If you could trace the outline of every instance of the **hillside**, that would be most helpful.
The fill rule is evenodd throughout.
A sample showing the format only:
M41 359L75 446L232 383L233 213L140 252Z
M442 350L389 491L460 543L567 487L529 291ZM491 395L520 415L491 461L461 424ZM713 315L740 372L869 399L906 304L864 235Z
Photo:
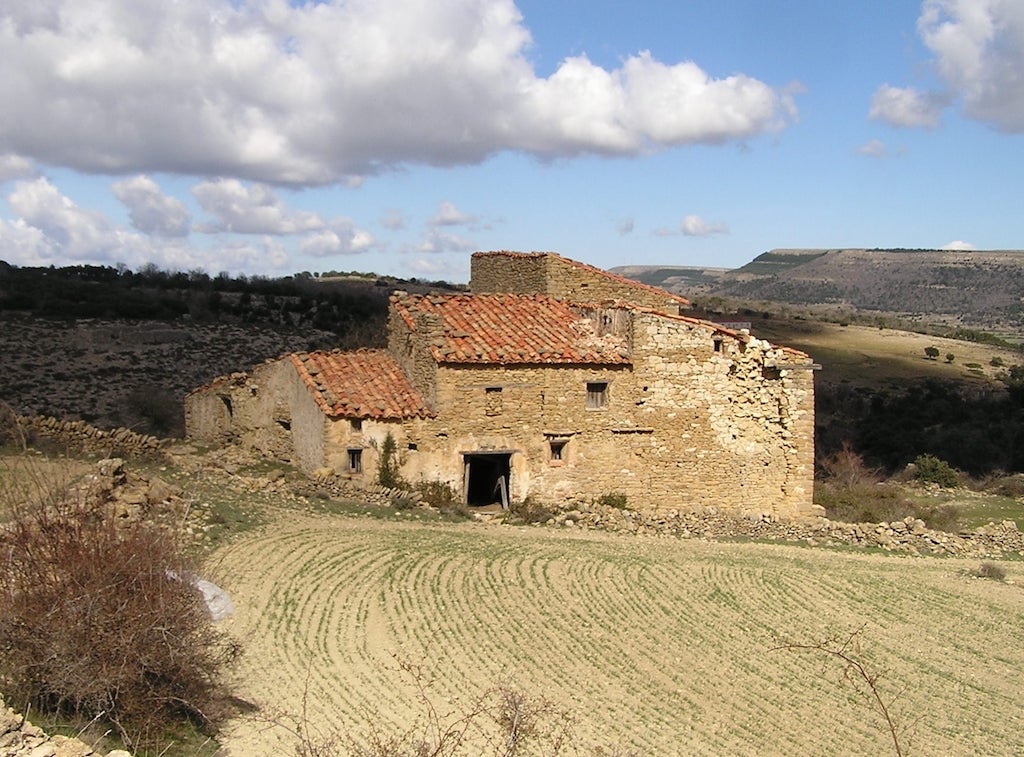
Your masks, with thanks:
M1024 251L973 251L845 249L778 249L763 253L744 266L735 270L631 266L614 269L617 273L691 297L706 300L717 298L753 303L764 301L826 308L836 313L866 312L888 314L913 323L938 324L986 331L1018 343L1024 335Z
M229 281L190 274L130 274L109 269L22 270L0 268L0 400L18 413L82 419L104 428L124 426L163 437L183 433L182 399L186 393L228 372L241 371L286 352L326 348L372 346L382 342L388 293L395 282L310 279ZM775 303L722 318L749 322L754 335L807 352L822 367L816 374L818 461L849 444L872 464L892 473L922 453L933 454L972 474L1024 470L1024 405L999 380L1013 366L1024 364L1024 354L1004 346L945 340L877 326L831 323L793 311L785 318ZM726 273L716 269L632 268L625 270L664 285L706 286ZM764 255L758 265L794 271L827 254ZM400 284L411 291L434 286L411 281ZM938 348L940 360L926 360L925 347ZM705 313L717 321L723 314Z

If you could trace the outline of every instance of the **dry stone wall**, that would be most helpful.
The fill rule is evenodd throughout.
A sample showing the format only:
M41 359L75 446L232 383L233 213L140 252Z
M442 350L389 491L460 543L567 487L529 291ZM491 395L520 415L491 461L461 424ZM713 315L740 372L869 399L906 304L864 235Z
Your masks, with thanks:
M126 428L100 429L83 421L67 421L45 416L17 416L16 421L22 440L27 441L41 438L72 452L136 458L158 455L167 442L152 436L138 433Z
M324 465L324 416L299 378L289 357L264 362L250 373L238 372L219 378L209 385L187 395L185 399L185 422L187 437L202 444L237 444L258 451L267 458L291 462L308 471Z
M992 522L980 528L953 533L928 529L923 521L909 517L901 520L876 523L851 523L832 521L822 517L795 520L778 518L768 511L752 510L746 517L738 517L736 513L713 507L691 510L670 509L654 512L619 509L584 500L565 503L565 508L545 521L545 525L598 530L642 536L673 538L696 538L714 540L743 538L804 544L819 547L848 546L879 550L905 556L933 556L984 559L1024 558L1024 535L1013 521Z

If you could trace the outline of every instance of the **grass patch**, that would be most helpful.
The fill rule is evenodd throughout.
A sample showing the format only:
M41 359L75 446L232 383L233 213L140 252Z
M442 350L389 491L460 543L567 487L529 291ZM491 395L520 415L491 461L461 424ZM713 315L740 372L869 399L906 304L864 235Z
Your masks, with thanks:
M960 515L961 527L969 529L977 528L992 522L999 523L1005 520L1014 521L1019 527L1024 526L1024 501L1010 497L998 495L985 495L972 498L966 501L962 501L958 506Z

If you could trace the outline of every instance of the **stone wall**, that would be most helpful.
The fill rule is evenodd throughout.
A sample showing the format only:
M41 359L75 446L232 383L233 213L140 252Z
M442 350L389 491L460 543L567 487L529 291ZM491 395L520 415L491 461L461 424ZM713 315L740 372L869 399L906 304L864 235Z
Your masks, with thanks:
M633 507L649 510L716 506L739 512L755 505L777 516L799 517L812 515L813 473L813 378L808 357L757 340L731 337L689 320L637 313L634 324L633 366L441 366L437 369L436 418L405 422L394 430L403 458L402 474L410 481L441 480L459 490L463 484L465 453L501 452L511 454L510 498L556 502L573 497L595 498L612 493L624 493ZM588 384L605 384L607 404L600 408L588 408Z
M518 294L551 294L548 287L548 253L526 253L504 252L478 253L471 255L470 291L474 294L505 293Z
M324 465L324 416L299 378L289 358L285 357L259 365L250 373L238 372L218 379L209 385L191 393L185 399L186 437L202 444L239 444L258 451L266 457L292 463L308 471Z
M21 437L26 443L41 439L74 453L94 454L135 458L158 455L166 444L166 440L138 433L126 428L119 428L107 430L97 428L83 421L67 421L45 416L17 416L16 421Z
M739 513L751 507L766 508L773 516L806 517L812 514L814 430L813 366L808 356L709 323L677 315L681 299L550 253L498 253L473 255L473 292L543 293L578 301L630 300L640 308L579 307L579 315L628 338L632 364L457 365L435 362L430 349L442 336L436 315L409 316L392 307L388 327L389 351L434 412L434 417L384 422L323 416L286 357L219 381L186 399L186 424L190 438L207 442L230 441L294 463L308 472L323 466L356 482L374 481L384 438L390 433L396 442L401 475L409 482L440 481L462 492L473 464L508 466L509 498L558 502L570 497L624 494L635 507L652 510L719 506ZM349 450L360 450L362 472L351 470ZM598 386L604 398L599 407L591 407Z
M357 483L374 483L386 435L395 439L401 475L410 482L442 481L461 493L466 485L467 455L508 455L510 499L558 502L570 497L625 494L634 507L652 510L717 506L740 512L756 503L776 516L799 517L811 515L813 484L813 379L808 356L690 319L633 309L608 325L632 335L632 365L438 365L429 357L430 333L416 339L401 317L391 316L391 350L406 355L414 380L427 383L436 417L386 421L324 417L287 357L258 367L250 374L232 374L186 400L186 422L190 437L200 442L232 442L294 464L308 472L325 467ZM605 404L598 408L588 408L588 384L605 386ZM359 450L362 471L351 471L349 450Z
M475 252L471 259L471 292L475 294L493 293L544 294L577 302L587 303L620 300L668 314L677 315L690 304L686 299L657 288L645 285L582 263L561 257L555 253L519 253L518 252Z
M416 323L408 323L395 307L391 307L387 326L388 338L388 350L428 405L433 406L436 401L437 365L433 358L430 348L433 339L442 337L442 325L435 315L421 313ZM392 302L400 301L406 293L397 291L392 298Z

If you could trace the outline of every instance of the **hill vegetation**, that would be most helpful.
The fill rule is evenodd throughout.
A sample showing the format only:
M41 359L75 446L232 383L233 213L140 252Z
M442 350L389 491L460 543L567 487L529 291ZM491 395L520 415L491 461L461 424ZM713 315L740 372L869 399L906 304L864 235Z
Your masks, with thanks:
M620 274L688 296L694 304L693 315L715 321L748 326L755 335L808 352L822 367L816 372L817 458L819 462L847 447L860 454L868 465L892 475L922 454L931 454L975 476L1024 469L1024 356L1019 345L1024 337L1024 251L840 250L772 250L736 270L632 266L615 269Z
M103 427L126 426L145 433L171 437L183 433L181 401L186 393L220 375L245 369L283 353L313 349L369 347L383 345L388 293L396 286L415 291L452 287L442 282L403 281L359 273L300 274L282 279L164 272L149 268L137 273L108 267L18 268L0 263L0 310L5 348L0 353L0 397L19 413L83 419ZM867 311L841 312L828 304L740 303L703 292L687 292L697 306L693 314L713 320L748 323L756 335L806 351L823 367L816 372L818 461L849 447L870 466L894 474L922 454L931 454L975 476L1024 470L1024 357L1012 344L988 332L944 329L971 342L901 331L897 318ZM847 251L773 251L754 260L747 271L728 272L729 279L770 282L816 264L853 272L863 288L884 287L889 274L878 273L896 261L926 262L914 270L927 271L928 260L945 260L948 253ZM623 271L647 281L679 289L682 285L671 268L643 269L635 267ZM980 266L1022 264L1024 254L988 253L980 255ZM727 276L713 269L695 269L688 280L699 289ZM857 261L876 254L888 262L873 270ZM1018 276L992 297L1004 298L1024 277ZM922 328L934 326L926 312L917 323ZM939 359L927 359L932 348ZM924 280L919 288L934 288Z
M20 268L0 262L0 326L4 345L0 353L0 397L19 413L82 419L103 427L123 426L165 437L183 434L182 399L186 393L220 375L245 370L269 358L294 351L382 346L389 295L396 287L416 291L453 287L443 282L424 282L356 273L300 274L279 279L162 271L150 266L139 272L104 266L73 266L61 268Z
M1024 334L1024 251L962 251L883 249L777 249L763 253L743 267L732 270L630 266L614 270L619 273L713 305L715 301L741 302L753 307L762 302L814 308L819 315L847 321L855 314L882 316L914 325L983 331L1019 344Z

